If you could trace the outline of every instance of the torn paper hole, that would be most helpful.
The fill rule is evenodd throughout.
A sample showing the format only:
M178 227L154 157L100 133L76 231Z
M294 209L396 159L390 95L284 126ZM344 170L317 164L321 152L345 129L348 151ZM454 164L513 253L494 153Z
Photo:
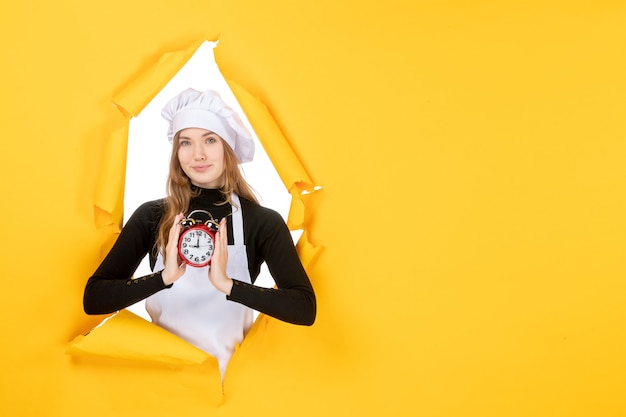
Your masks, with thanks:
M261 204L276 210L287 220L291 198L258 138L255 134L227 83L221 74L214 58L213 50L218 42L204 42L189 60L171 80L147 105L138 116L130 120L124 207L124 223L135 209L144 202L164 197L172 145L166 140L167 123L160 115L162 108L169 99L184 89L190 87L201 91L209 89L218 91L224 101L241 115L244 122L253 134L256 147L254 160L242 165L246 179L258 194ZM264 265L254 285L270 288L274 285L274 281ZM128 308L139 316L149 319L144 307L144 301ZM147 259L143 260L135 276L142 276L151 273ZM295 243L300 238L301 231L292 232Z
M231 107L239 111L251 131L260 135L267 141L265 149L255 136L257 143L256 166L249 163L243 165L245 176L260 195L262 204L271 207L281 214L291 226L301 224L306 210L302 190L312 192L319 188L312 182L264 105L241 87L231 81L227 83L220 75L213 57L215 43L203 42L188 50L165 54L152 68L124 89L114 99L114 103L125 116L135 116L130 125L124 208L125 219L143 202L163 197L171 146L165 135L167 128L166 122L160 118L160 112L166 101L183 89L190 87L202 90L211 88L217 90ZM315 258L318 248L299 238L297 247L300 253L306 253L305 266ZM118 354L114 343L103 342L106 346L99 351L93 346L81 352L89 354L114 357ZM108 192L109 182L100 182L97 195L105 196L103 207L115 207L117 202L108 197L116 194ZM105 336L122 315L118 315L97 329L101 341L107 340ZM150 115L145 132L138 129L138 123L144 115ZM133 312L148 318L142 305L130 307L129 315ZM270 275L266 272L270 282L263 283L264 278L259 277L255 284L268 287L274 285ZM146 259L137 272L137 276L146 275L149 270ZM82 347L91 345L85 341L95 339L91 333L80 340ZM268 195L273 199L277 193L282 195L280 202L269 202ZM173 68L181 68L172 78ZM261 320L257 320L253 328L258 328ZM192 76L194 71L200 75L199 79ZM150 360L150 354L146 353L143 359ZM131 189L133 181L140 186ZM107 161L117 166L120 161ZM263 150L271 151L270 158ZM255 123L251 127L247 117ZM294 213L294 199L298 208ZM157 188L150 189L146 186L153 185ZM275 167L271 161L279 162ZM120 342L119 337L112 342ZM133 170L135 166L142 169ZM141 318L133 313L133 317Z

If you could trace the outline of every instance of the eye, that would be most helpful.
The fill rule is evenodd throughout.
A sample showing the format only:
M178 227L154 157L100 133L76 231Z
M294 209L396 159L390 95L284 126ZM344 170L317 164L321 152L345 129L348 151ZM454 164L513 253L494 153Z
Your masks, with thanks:
M206 143L211 144L211 143L215 143L217 141L216 138L212 137L208 137L206 140Z
M180 144L181 148L183 146L188 146L190 143L190 141L186 140L180 140L179 144Z

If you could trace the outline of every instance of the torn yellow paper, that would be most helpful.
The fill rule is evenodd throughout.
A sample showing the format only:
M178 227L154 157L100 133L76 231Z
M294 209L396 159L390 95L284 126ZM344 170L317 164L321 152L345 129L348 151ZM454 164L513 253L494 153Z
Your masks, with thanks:
M623 2L519 1L375 1L258 2L249 0L168 2L111 0L106 3L67 0L46 2L6 2L0 15L3 49L2 105L3 148L0 154L4 263L1 332L3 336L0 415L13 417L218 416L416 415L450 417L540 417L625 416L626 287L624 253L626 230L626 126L623 115L626 108L626 9ZM214 39L220 34L219 69L267 103L310 176L327 190L304 222L308 240L323 237L324 249L309 270L318 300L318 320L310 329L270 320L263 334L250 334L228 367L224 400L217 410L207 398L207 382L202 366L145 366L65 355L66 341L95 322L81 311L80 300L86 279L100 263L98 249L114 229L94 227L94 195L108 136L119 128L120 111L109 104L116 93L168 51L184 51L198 39ZM44 250L34 251L33 236L49 237Z
M304 229L305 206L301 196L304 191L312 192L316 189L315 185L301 163L266 106L257 98L252 96L248 91L232 80L226 80L246 115L279 175L292 197L287 223L289 230Z
M227 79L228 84L247 117L273 163L286 188L290 189L294 183L300 183L302 187L311 190L313 189L313 183L309 176L295 154L267 108L263 103L234 81Z
M86 335L76 337L68 351L75 355L108 357L112 358L173 364L189 364L200 363L211 357L166 331L123 309ZM243 109L251 113L247 115L258 135L283 182L293 198L287 222L290 229L305 228L305 220L308 215L305 202L311 198L316 188L266 107L239 85L231 81L229 85ZM128 125L111 133L103 160L103 168L96 194L96 225L102 227L117 224L122 214L121 205L124 193L123 184L126 162L126 148L128 140ZM189 59L205 41L199 41L184 51L165 53L154 66L131 82L113 100L127 120L139 113L169 80ZM311 263L319 252L319 248L312 245L307 239L306 230L301 237L297 247L305 267ZM106 239L102 249L109 249L117 235L113 235L111 239ZM269 318L262 316L262 320L255 325L255 330L261 323L266 323Z
M205 40L201 40L196 42L184 50L164 53L155 64L146 71L141 74L124 88L113 98L113 102L120 108L132 116L137 116L143 109L186 63Z
M297 251L302 264L307 269L311 263L312 264L319 254L322 248L321 246L315 246L310 242L309 237L307 232L305 231L300 238L296 246Z
M113 131L106 142L102 162L101 170L96 188L96 192L94 197L95 215L94 220L97 228L113 225L121 226L121 221L123 214L123 193L125 181L128 129L128 125Z
M208 360L215 362L215 369L219 376L217 361L212 356L173 334L127 310L122 310L106 319L86 335L77 336L70 344L67 350L68 354L79 356L90 355L146 362L155 362L173 366L199 365Z

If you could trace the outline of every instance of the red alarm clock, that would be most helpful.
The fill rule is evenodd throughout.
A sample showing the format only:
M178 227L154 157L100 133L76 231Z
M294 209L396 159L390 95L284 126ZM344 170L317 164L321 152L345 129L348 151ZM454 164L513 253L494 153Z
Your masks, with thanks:
M204 210L194 210L185 218L180 223L183 228L179 238L178 247L178 252L181 259L188 265L194 267L203 267L209 265L215 248L215 235L218 230L218 222L215 221L210 213ZM209 215L211 219L203 222L190 217L197 212L202 212Z

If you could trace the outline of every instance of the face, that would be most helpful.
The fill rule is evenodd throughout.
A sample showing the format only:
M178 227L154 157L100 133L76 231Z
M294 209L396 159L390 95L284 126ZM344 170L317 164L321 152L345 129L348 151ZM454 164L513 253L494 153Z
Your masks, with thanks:
M179 143L178 154L178 159L182 169L190 179L192 184L204 188L219 188L223 186L224 180L225 165L224 160L224 146L221 138L216 134L208 130L197 128L187 128L180 131L178 139Z

